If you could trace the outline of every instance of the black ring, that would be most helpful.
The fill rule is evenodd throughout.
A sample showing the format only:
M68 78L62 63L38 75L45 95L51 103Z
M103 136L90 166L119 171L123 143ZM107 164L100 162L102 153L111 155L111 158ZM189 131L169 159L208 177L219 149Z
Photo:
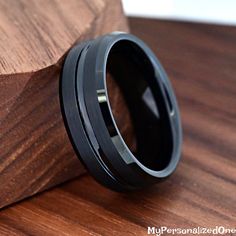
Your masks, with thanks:
M112 33L78 45L71 49L65 60L61 77L60 92L62 112L69 136L76 152L84 164L97 181L109 188L118 191L125 191L148 186L164 179L173 173L180 159L182 139L182 131L179 112L175 96L166 74L159 61L145 43L133 35L122 33ZM111 109L106 82L106 74L108 70L122 91L131 115L137 141L137 148L133 152L129 149L120 133Z

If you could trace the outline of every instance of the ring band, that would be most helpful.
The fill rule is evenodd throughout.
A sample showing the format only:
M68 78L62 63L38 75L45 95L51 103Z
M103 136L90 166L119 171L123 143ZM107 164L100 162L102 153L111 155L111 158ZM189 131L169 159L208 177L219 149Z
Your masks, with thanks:
M166 74L159 61L145 43L133 35L124 33L112 33L72 47L65 60L61 76L60 87L60 93L62 113L69 137L78 156L95 179L110 189L118 191L127 191L145 187L164 179L173 173L180 159L182 140L182 131L179 110L173 90ZM109 99L109 92L107 88L107 72L109 72L118 85L122 92L131 115L132 123L134 127L137 145L136 149L131 151L121 134L116 122Z

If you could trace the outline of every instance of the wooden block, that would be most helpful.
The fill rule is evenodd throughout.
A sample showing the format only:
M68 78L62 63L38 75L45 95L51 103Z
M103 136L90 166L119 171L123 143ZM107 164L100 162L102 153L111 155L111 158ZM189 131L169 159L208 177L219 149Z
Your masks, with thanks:
M114 0L94 0L90 1L82 0L54 1L49 0L13 1L6 1L0 0L0 9L0 88L0 208L80 175L84 173L84 169L75 155L65 130L61 114L59 100L59 79L63 58L66 53L75 43L114 31L128 31L127 26L120 1Z

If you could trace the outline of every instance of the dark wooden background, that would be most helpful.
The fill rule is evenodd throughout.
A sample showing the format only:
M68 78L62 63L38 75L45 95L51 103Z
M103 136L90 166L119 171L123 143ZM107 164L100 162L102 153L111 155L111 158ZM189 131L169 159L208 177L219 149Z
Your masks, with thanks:
M0 235L141 235L147 235L147 226L191 227L195 226L212 227L218 225L229 227L236 227L236 69L236 28L232 27L138 19L130 19L131 32L145 40L155 52L165 67L175 89L181 110L184 132L184 140L182 160L175 174L166 181L148 190L133 193L128 195L112 192L100 186L87 174L75 180L0 211Z

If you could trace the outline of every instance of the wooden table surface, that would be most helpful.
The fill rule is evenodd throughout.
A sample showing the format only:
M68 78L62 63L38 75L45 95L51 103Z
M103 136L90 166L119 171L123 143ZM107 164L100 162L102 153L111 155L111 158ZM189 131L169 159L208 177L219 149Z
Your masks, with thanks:
M173 176L166 181L147 190L125 195L112 192L100 186L88 175L84 176L7 208L0 211L0 235L143 235L147 235L147 226L192 227L198 226L207 227L219 226L236 227L236 70L236 28L233 27L139 19L130 19L131 31L149 44L164 65L175 89L179 103L182 117L184 133L184 140L182 160Z

